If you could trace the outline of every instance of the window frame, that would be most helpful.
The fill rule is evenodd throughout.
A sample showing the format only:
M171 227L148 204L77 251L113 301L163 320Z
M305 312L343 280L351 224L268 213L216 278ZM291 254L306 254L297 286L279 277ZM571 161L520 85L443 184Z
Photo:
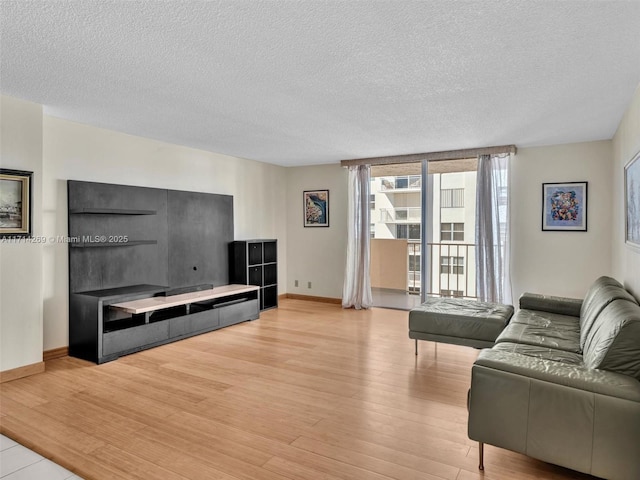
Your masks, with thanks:
M453 275L464 275L465 267L465 257L459 256L444 255L440 257L440 274Z
M465 230L464 226L465 226L464 222L440 222L440 236L441 242L447 241L448 242L464 242ZM461 226L461 230L456 230L456 226ZM461 234L461 238L456 238L456 234ZM448 230L445 226L449 226ZM446 235L449 238L445 238Z

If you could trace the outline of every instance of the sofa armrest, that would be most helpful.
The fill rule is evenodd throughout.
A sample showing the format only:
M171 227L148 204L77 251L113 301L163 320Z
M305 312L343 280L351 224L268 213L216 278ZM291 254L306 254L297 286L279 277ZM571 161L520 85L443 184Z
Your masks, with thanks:
M630 377L610 372L587 369L583 366L530 357L518 353L483 350L473 366L469 402L468 434L470 439L519 452L538 459L600 477L621 480L640 479L640 457L637 453L637 447L640 443L640 382Z
M608 371L588 368L583 365L570 364L547 359L534 357L514 352L502 351L494 349L484 349L480 353L474 365L482 366L526 377L599 394L622 398L640 403L640 382L633 377Z
M579 317L583 301L579 299L536 294L527 292L522 295L519 300L519 305L521 309L535 310L564 315L567 315Z

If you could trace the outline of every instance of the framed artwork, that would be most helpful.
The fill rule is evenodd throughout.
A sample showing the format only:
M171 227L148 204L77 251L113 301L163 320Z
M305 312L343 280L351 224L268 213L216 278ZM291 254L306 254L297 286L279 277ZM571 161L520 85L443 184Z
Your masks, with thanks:
M303 191L304 227L329 227L329 190L312 190L312 191Z
M588 182L568 182L566 183L543 183L543 187L542 196L543 200L542 213L542 231L587 231L587 194Z
M640 151L635 156L625 167L625 205L626 219L625 223L626 231L625 239L628 244L636 247L640 247Z
M32 233L31 228L31 183L33 172L5 169L0 169L0 238L17 237L31 237Z

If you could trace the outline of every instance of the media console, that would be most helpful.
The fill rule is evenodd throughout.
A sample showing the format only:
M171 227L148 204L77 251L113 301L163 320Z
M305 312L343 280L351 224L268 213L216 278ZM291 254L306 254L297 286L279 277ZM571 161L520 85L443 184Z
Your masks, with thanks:
M103 364L120 356L259 317L262 294L259 286L241 285L229 276L229 245L233 240L233 197L226 195L69 180L67 184L68 200L69 254L69 355Z
M204 290L164 297L165 287L154 285L136 285L127 287L76 293L71 295L71 317L81 321L75 323L69 349L70 355L92 361L99 364L116 359L121 356L242 322L259 318L260 308L259 287L243 285L226 285Z

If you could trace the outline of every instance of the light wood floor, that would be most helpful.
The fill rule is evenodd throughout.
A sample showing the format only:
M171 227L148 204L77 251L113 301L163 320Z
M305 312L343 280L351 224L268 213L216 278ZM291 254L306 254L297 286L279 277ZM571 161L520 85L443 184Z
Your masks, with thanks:
M0 385L0 431L87 479L124 479L371 480L583 479L592 478L487 445L484 476L477 469L477 446L466 436L466 401L471 366L478 352L470 348L421 342L419 357L414 357L414 345L407 335L407 312L379 309L365 311L343 310L338 306L297 300L284 300L279 309L263 312L260 319L125 357L100 366L68 357L48 362L45 373Z

